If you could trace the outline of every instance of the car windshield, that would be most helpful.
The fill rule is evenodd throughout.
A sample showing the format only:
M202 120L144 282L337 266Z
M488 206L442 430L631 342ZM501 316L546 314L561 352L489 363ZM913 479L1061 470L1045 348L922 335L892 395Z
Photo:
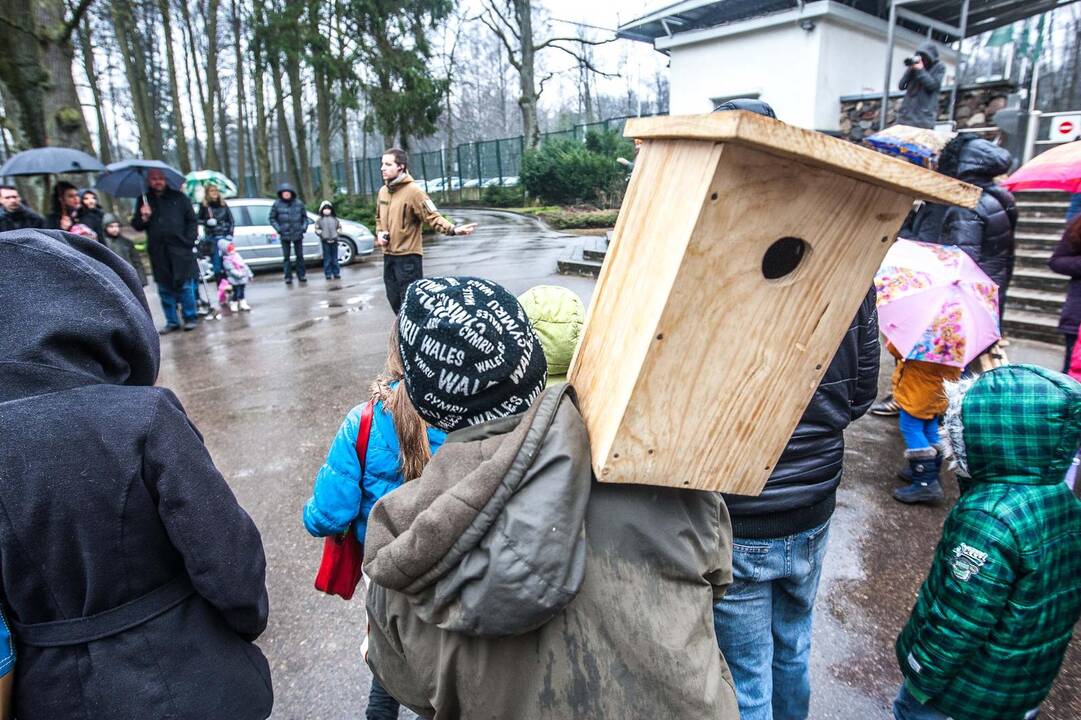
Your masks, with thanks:
M270 205L254 204L246 206L250 220L250 225L261 226L265 226L269 225L269 215Z

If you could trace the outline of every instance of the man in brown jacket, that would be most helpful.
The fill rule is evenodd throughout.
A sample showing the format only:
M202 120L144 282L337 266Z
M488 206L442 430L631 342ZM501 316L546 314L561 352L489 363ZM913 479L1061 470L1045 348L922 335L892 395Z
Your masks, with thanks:
M476 228L476 222L456 226L440 214L434 203L409 175L407 154L402 149L390 148L382 155L381 174L385 184L379 191L376 212L376 242L382 247L384 256L384 281L388 299L395 314L399 312L405 290L411 282L423 277L423 246L422 231L424 223L447 235L470 235Z

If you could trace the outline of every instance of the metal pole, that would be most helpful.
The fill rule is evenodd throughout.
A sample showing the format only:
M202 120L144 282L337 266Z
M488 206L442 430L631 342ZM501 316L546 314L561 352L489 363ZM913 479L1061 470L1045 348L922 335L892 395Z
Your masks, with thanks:
M1022 162L1027 163L1034 155L1035 144L1039 129L1040 112L1036 110L1039 73L1038 57L1033 63L1032 75L1029 93L1028 113L1025 142Z
M895 37L896 15L897 10L893 0L890 0L889 8L886 62L884 86L880 109L879 130L883 130L886 126L892 75L892 58L893 54Z
M503 170L501 156L500 145L500 141L496 139L495 143L496 151L496 157L497 169L499 180L499 185L502 186L503 184Z
M969 7L970 0L963 0L961 9L960 22L960 31L961 35L958 42L957 61L955 67L955 76L953 86L951 90L947 120L953 124L957 94L965 64L965 57L963 53L963 45L967 32L967 27Z

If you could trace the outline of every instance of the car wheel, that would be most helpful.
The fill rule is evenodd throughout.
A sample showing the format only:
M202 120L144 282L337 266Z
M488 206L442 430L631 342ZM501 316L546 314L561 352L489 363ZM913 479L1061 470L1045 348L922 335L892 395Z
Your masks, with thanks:
M339 237L339 265L348 265L355 261L357 254L357 250L355 244L350 238L344 237Z

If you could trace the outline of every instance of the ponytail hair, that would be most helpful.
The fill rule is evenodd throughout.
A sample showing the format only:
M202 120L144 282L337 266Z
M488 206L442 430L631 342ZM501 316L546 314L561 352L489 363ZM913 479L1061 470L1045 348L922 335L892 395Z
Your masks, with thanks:
M387 361L383 372L371 386L371 399L373 403L381 401L391 415L400 449L399 469L406 481L415 479L421 475L432 455L427 433L428 425L417 412L408 395L404 381L404 368L399 351L397 323L394 322L390 334Z

